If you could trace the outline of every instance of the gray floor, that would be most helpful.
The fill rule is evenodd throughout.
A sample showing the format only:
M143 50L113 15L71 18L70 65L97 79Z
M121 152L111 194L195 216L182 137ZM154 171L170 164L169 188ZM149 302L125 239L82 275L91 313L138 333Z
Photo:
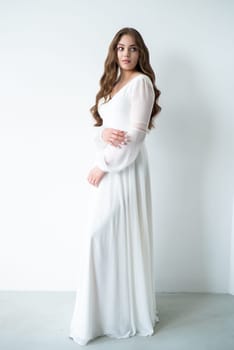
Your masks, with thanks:
M156 326L154 335L146 337L135 336L127 339L118 340L106 337L97 338L86 346L80 346L72 341L68 336L69 326L74 304L75 293L69 292L0 292L0 350L54 350L65 350L81 348L101 349L136 350L140 349L179 350L210 350L234 350L234 297L229 295L221 294L179 293L157 293L157 299L160 321Z

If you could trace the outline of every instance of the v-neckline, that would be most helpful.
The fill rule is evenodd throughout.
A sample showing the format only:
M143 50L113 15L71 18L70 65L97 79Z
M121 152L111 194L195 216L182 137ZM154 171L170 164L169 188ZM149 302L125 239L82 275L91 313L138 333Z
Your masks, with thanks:
M136 80L134 79L140 76L145 74L140 73L136 75L125 84L112 96L110 94L110 98L109 101L110 101L117 95L127 86L134 80Z

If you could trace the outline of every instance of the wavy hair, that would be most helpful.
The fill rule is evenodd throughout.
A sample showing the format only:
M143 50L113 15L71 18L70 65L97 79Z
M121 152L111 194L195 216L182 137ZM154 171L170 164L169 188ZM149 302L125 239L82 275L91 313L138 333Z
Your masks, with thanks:
M157 88L155 84L155 74L152 68L150 63L149 52L140 33L136 29L127 27L118 31L110 44L108 54L105 61L104 66L104 72L100 80L100 89L97 94L96 97L95 105L91 107L90 111L96 122L93 126L100 126L104 123L98 111L98 104L100 99L103 98L107 101L114 86L117 80L119 67L118 63L117 54L117 46L120 40L123 35L129 35L134 38L139 51L139 57L137 65L135 69L140 72L148 76L153 84L153 88L155 93L155 98L148 127L150 129L154 127L153 122L153 118L160 112L161 108L157 102L159 97L161 93Z

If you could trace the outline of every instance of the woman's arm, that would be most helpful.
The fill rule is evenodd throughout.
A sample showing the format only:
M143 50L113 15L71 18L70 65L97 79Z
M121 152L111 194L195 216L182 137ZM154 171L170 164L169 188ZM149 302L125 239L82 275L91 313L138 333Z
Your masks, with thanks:
M154 92L152 82L144 76L140 79L138 79L132 87L130 92L131 100L130 125L127 134L129 142L121 148L113 147L113 145L108 144L105 148L98 152L98 155L96 161L96 166L104 172L118 172L130 165L136 159L146 135L154 101Z
M97 128L99 129L95 131L94 140L98 149L100 150L106 147L106 143L116 147L120 147L125 144L127 140L126 137L126 132L121 130L110 128L105 128L102 126Z
M95 134L95 140L96 144L99 149L103 149L108 143L112 145L114 147L121 147L127 143L126 136L126 132L124 131L118 130L116 129L99 127L99 129ZM99 184L104 176L106 172L105 172L96 166L92 169L90 171L87 178L88 182L92 185L98 187Z

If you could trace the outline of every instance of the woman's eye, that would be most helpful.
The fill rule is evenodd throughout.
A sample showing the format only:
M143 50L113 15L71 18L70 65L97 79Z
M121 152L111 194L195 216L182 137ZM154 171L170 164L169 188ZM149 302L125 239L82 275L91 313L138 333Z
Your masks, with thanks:
M136 52L138 50L137 47L131 47L127 50L131 52ZM124 47L117 47L117 50L120 51L124 51Z

